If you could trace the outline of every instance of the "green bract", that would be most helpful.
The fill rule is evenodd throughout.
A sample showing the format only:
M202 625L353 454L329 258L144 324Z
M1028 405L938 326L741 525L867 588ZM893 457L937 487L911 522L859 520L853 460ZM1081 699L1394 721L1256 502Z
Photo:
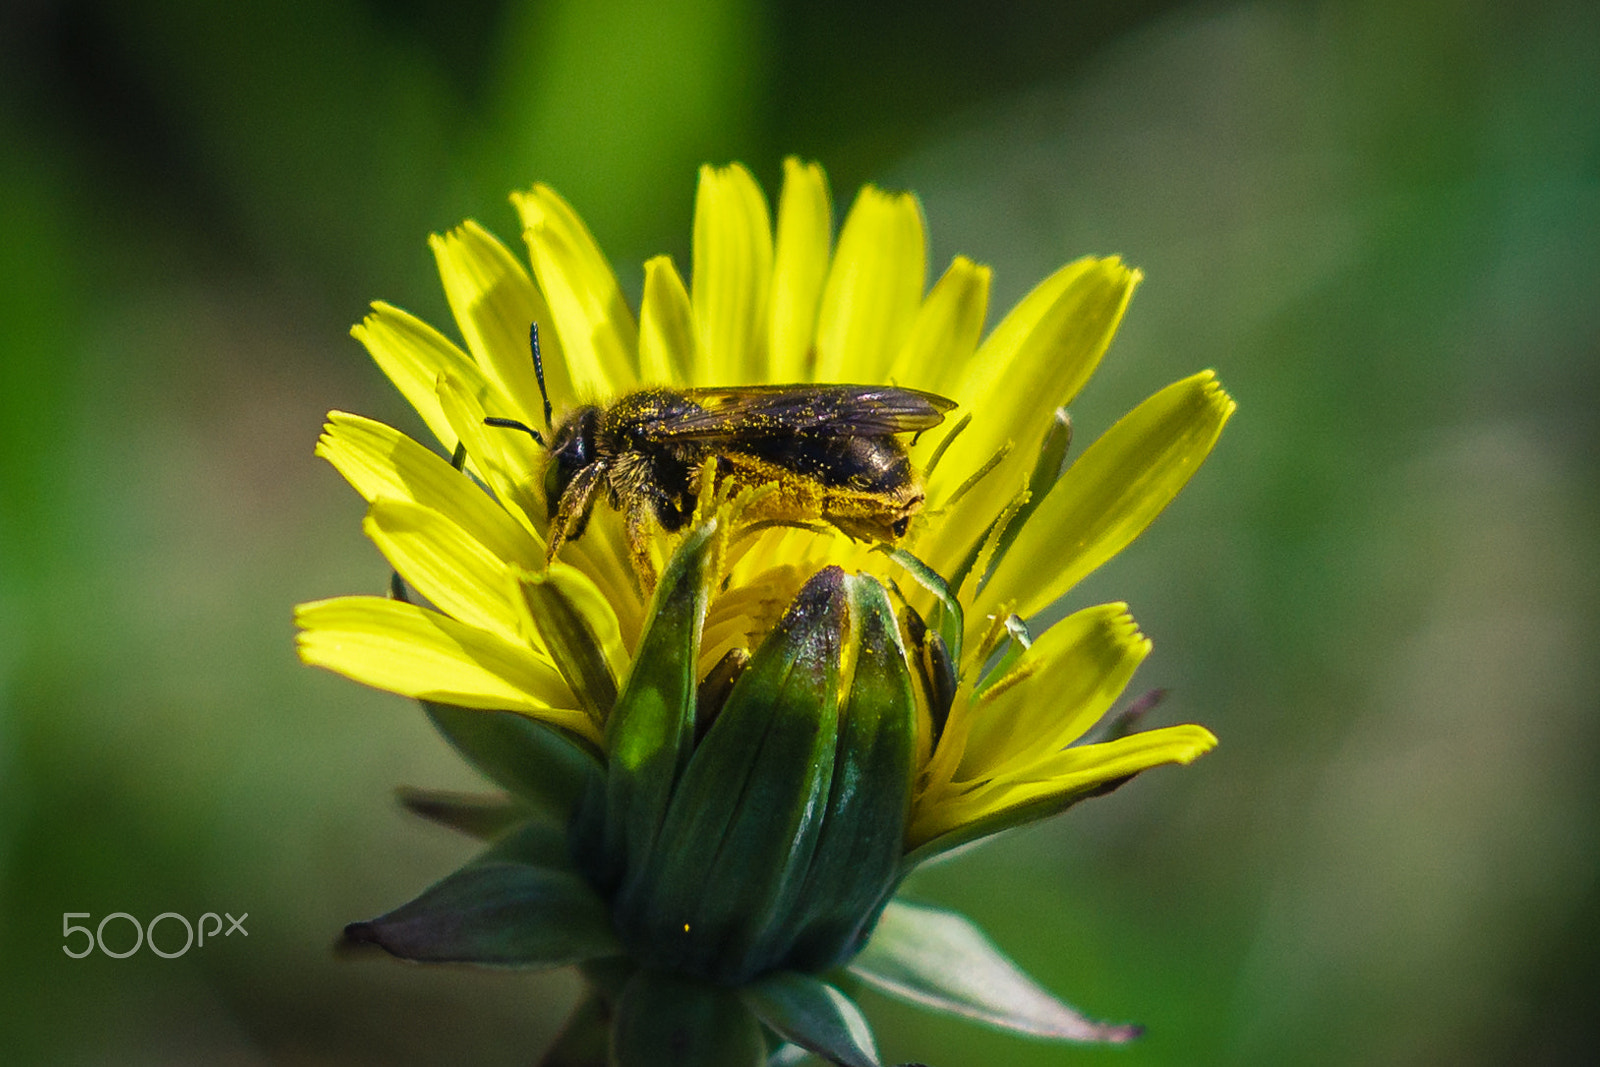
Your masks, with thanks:
M632 669L607 713L609 758L603 768L580 744L522 716L430 705L432 719L466 756L509 791L498 800L408 791L405 803L420 814L495 842L485 853L408 904L346 930L349 942L375 944L402 958L538 968L585 962L596 990L548 1061L564 1064L570 1047L610 1047L615 1064L758 1064L785 1042L852 1066L878 1063L869 1027L848 996L821 976L842 967L890 994L1024 1032L1080 1040L1125 1040L1133 1030L1089 1022L1032 983L962 918L934 909L889 903L904 872L918 711L910 662L890 598L877 579L827 567L809 579L713 709L694 680L708 600L720 573L727 518L717 514L685 536L655 591ZM580 661L588 638L578 628L552 641ZM559 603L540 619L567 617ZM666 1049L694 1050L674 1060Z

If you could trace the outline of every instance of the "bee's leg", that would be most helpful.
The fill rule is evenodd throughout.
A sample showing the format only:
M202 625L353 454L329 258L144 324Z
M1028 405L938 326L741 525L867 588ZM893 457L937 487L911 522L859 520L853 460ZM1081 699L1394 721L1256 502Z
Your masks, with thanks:
M574 476L560 498L558 509L548 528L547 564L553 562L559 550L567 540L576 538L582 531L606 471L602 464L596 463L580 469Z
M624 528L634 569L643 594L647 597L653 592L657 581L657 575L649 548L652 522L650 504L640 501L624 510Z

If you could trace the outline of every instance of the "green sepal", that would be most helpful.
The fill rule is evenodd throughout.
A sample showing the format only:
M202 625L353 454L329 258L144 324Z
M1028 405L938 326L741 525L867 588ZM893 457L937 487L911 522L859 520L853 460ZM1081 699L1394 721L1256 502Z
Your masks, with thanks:
M558 670L566 681L569 688L596 725L603 727L617 700L617 683L599 637L563 587L562 573L557 570L521 574L518 583L530 613Z
M749 650L736 646L723 655L701 682L697 690L695 725L695 737L697 742L702 739L721 710L739 677L748 666L750 658Z
M400 958L421 962L461 962L504 967L549 968L621 953L604 904L579 874L568 868L524 862L526 857L560 859L566 856L562 834L550 827L539 826L509 835L485 854L437 883L410 902L373 920L349 924L344 931L346 945L375 945Z
M396 790L397 799L405 809L421 817L479 840L491 840L533 816L529 807L507 794L471 794L449 791L401 787Z
M1108 716L1080 740L1079 744L1097 744L1111 742L1136 732L1136 727L1151 711L1162 703L1168 694L1166 689L1158 687L1144 692L1115 713Z
M901 619L902 633L916 668L929 714L931 731L928 741L930 751L936 751L949 717L959 686L958 666L952 659L942 637L928 628L914 607L906 603Z
M739 993L745 1003L766 1026L783 1039L843 1067L880 1067L874 1038L867 1021L855 1003L839 989L816 977L792 971L778 971L742 988Z
M886 908L872 938L850 966L850 972L874 988L898 999L1000 1028L1037 1037L1078 1042L1124 1043L1140 1036L1139 1026L1103 1023L1090 1020L1040 987L966 918L942 909L895 900Z
M906 571L920 586L933 595L939 609L933 613L932 628L942 639L953 663L960 664L964 629L964 613L958 598L952 590L960 585L953 586L924 562L903 549L881 545L879 549Z
M642 969L635 973L623 989L612 1026L611 1067L762 1067L766 1059L766 1046L758 1021L733 990L677 974Z
M632 868L613 905L618 929L631 950L646 963L737 984L777 964L792 943L793 931L785 921L795 906L819 833L835 762L842 647L848 622L843 571L832 566L812 576L756 652L690 762L672 798L657 844L644 867Z
M538 1067L608 1067L611 1025L613 1012L605 997L594 991L589 991L568 1018L556 1040L539 1061Z
M468 866L502 862L516 863L570 873L578 873L566 845L566 835L563 827L543 821L531 821L523 824L493 840L489 847L472 860Z
M519 713L463 708L424 701L422 705L437 730L470 762L499 785L504 786L535 811L565 825L589 783L601 781L605 772L597 755L569 735Z
M910 806L917 723L915 695L894 611L882 586L870 576L857 576L846 581L856 648L849 692L839 719L837 751L819 842L806 874L795 919L789 924L801 932L787 964L806 971L823 971L841 963L858 949L896 884Z
M1139 772L1084 788L1046 796L1007 808L961 825L923 843L904 856L901 865L902 877L918 866L999 833L1057 815L1082 801L1105 795L1127 783Z
M721 543L719 523L713 520L693 529L678 546L656 588L633 662L608 722L609 760L604 792L585 800L580 818L574 822L574 848L590 877L607 892L616 886L625 871L639 870L647 862L667 811L674 787L693 751L701 630L718 568Z

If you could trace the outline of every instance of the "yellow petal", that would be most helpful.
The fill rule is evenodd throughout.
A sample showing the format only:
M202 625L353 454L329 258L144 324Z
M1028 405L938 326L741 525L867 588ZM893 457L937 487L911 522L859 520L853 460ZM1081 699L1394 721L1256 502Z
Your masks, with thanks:
M417 412L447 451L453 451L458 440L435 397L435 383L440 373L448 371L471 383L471 388L487 391L489 387L481 372L462 351L429 325L406 312L382 302L374 302L372 312L351 330L351 335L363 344L375 362Z
M640 320L640 374L642 383L660 385L681 385L690 382L690 369L696 357L696 341L693 312L685 286L669 256L661 255L646 261Z
M475 222L469 221L447 234L429 238L447 298L468 348L482 371L518 408L503 415L529 421L540 418L542 403L531 357L529 338L530 326L537 321L548 336L551 313L523 267L497 239ZM559 340L550 336L540 337L548 387L556 391L570 390Z
M760 637L774 626L806 580L819 567L808 569L802 564L786 563L764 569L752 577L730 581L711 601L703 628L701 664L708 671L727 650L736 646L748 649L759 643Z
M355 415L336 411L330 413L315 453L329 461L369 504L380 498L411 500L446 515L499 559L529 567L543 564L544 551L534 538L467 476L451 467L449 463L387 425Z
M530 435L513 428L486 425L485 420L488 415L501 415L501 408L490 409L464 380L446 371L436 382L436 401L465 450L469 466L488 487L501 504L542 546L545 542L546 512L538 474L543 470L539 456L542 451Z
M1183 724L1128 735L1113 741L1064 749L1034 767L1028 775L999 779L961 798L967 813L962 822L1045 797L1079 792L1166 763L1187 764L1215 747L1218 739L1208 730L1195 724Z
M576 212L550 188L540 183L527 193L513 194L512 200L522 219L536 277L550 307L574 390L564 400L604 398L632 389L637 383L637 329L610 266ZM554 397L559 408L563 399Z
M965 780L1020 771L1074 742L1109 710L1151 648L1121 602L1081 610L1050 627L1019 657L1010 674L979 697L970 712L973 720L956 779Z
M832 221L829 192L824 172L817 163L803 164L793 156L784 160L785 178L779 204L769 326L769 369L766 380L779 385L812 380L816 319L823 285L828 271Z
M913 847L948 831L1011 808L1056 797L1070 797L1161 764L1187 764L1214 748L1218 739L1202 726L1186 724L1137 733L1109 742L1066 749L1039 766L1025 779L1000 779L960 795L928 796L915 810L909 838Z
M766 368L766 317L773 262L772 228L767 204L758 184L744 167L736 163L723 168L701 166L694 223L692 299L700 353L691 377L695 385L737 385L759 381Z
M1236 406L1209 370L1165 387L1118 422L1073 463L1032 514L976 600L969 617L980 619L995 604L1015 599L1015 611L1026 618L1045 607L1128 544L1167 506L1209 453Z
M1066 749L1035 768L1040 780L1055 786L1097 785L1165 763L1188 764L1216 747L1218 740L1207 728L1194 724L1181 724L1132 734L1112 741Z
M957 256L924 301L890 370L889 380L895 383L940 393L955 386L958 374L973 358L985 320L992 270L963 256Z
M561 560L574 566L592 579L616 609L625 644L630 648L637 640L643 624L647 598L642 594L632 565L628 540L618 514L602 501L596 504L580 539L567 541L561 549ZM655 564L661 566L664 549L658 543Z
M925 283L926 255L923 219L918 201L910 193L888 194L869 185L862 188L840 234L837 252L825 285L818 316L816 378L820 381L881 382L905 339L921 303Z
M517 711L573 731L598 743L600 736L586 715L572 706L576 702L555 668L528 649L415 605L374 597L344 597L301 605L296 610L299 655L304 662L331 670L365 684L415 698L468 707Z
M508 641L526 640L526 633L520 628L518 606L508 597L509 566L441 513L409 501L380 498L371 503L362 528L399 573L431 603L453 619L490 632Z
M1087 381L1109 345L1140 275L1113 259L1084 259L1061 269L1021 301L983 343L951 394L975 419L953 443L928 483L929 504L935 508L1009 443L1012 447L1006 457L964 497L962 511L987 518L996 514L1015 491L1014 486L1029 475L1057 407L1068 403ZM924 548L930 563L943 563L968 547L950 542L948 536Z
M975 404L993 397L1043 405L1048 410L1070 402L1090 377L1111 340L1141 274L1125 266L1118 257L1081 259L1065 266L1039 284L1008 313L983 344L978 356L967 365L955 392ZM1000 431L992 431L991 440L999 440Z

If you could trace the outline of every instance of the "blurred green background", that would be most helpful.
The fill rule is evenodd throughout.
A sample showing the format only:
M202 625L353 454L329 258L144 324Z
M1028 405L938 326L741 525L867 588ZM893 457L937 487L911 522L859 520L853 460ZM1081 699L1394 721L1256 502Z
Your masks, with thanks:
M1143 1042L1118 1052L1034 1044L865 997L888 1058L940 1064L1569 1063L1600 1053L1597 468L1600 343L1600 9L1591 3L934 2L371 0L12 0L0 15L0 1053L6 1063L533 1063L577 992L570 976L489 974L333 958L339 926L396 904L467 856L468 845L395 809L395 784L472 788L475 780L408 703L296 664L289 615L295 601L382 588L387 569L359 533L361 503L311 452L324 410L336 406L420 428L346 332L374 297L450 322L423 239L472 215L518 246L507 191L546 179L582 212L636 296L644 257L665 250L686 265L696 164L744 159L774 193L784 153L823 161L841 213L864 180L920 191L938 270L957 251L994 265L997 311L1070 257L1119 252L1148 274L1106 365L1074 409L1082 441L1168 380L1214 365L1241 407L1203 474L1143 539L1073 594L1074 603L1127 598L1157 646L1134 685L1173 690L1157 721L1203 721L1223 738L1218 752L918 876L917 895L968 911L1048 985L1091 1014L1146 1023ZM65 913L248 912L247 931L176 958L66 958L59 925Z

